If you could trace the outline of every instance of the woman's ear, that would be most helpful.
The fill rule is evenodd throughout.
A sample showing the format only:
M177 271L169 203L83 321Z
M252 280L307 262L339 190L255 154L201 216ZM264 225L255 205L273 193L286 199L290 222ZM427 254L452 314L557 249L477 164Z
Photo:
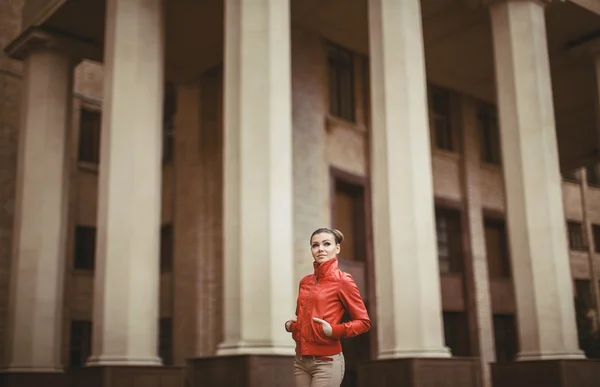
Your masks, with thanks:
M339 254L341 249L341 245L339 244L337 244L336 249L336 254Z

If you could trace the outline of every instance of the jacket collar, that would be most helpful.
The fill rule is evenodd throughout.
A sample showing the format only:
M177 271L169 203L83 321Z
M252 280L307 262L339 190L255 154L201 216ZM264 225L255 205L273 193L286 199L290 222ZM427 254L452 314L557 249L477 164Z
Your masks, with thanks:
M313 262L314 271L314 275L318 277L321 277L330 273L338 268L338 259L339 258L335 257L331 259L320 264L316 262Z

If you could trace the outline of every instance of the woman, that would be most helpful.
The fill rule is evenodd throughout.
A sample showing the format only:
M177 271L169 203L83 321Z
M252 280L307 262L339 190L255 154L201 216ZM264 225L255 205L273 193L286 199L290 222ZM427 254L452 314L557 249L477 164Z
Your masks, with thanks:
M339 387L343 379L345 368L340 339L359 335L368 331L371 323L359 291L352 277L339 269L337 257L344 235L339 231L321 227L311 235L310 243L313 259L314 273L304 277L300 282L295 318L285 323L285 329L290 332L296 343L295 375L296 387ZM349 314L351 321L339 323L346 310Z

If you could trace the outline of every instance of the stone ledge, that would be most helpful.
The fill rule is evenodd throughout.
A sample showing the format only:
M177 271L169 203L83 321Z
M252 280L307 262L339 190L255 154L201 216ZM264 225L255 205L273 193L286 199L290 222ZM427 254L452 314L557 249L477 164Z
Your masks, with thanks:
M492 364L492 379L494 387L534 387L538 386L551 387L598 387L600 382L600 360L583 359L581 360L555 360L525 361L505 363L496 363Z
M289 387L295 385L294 370L293 366L294 362L294 356L260 355L234 355L202 358L189 360L188 366L189 380L189 387L230 387L234 386L255 387Z
M156 387L184 387L184 369L180 367L140 366L90 366L80 368L70 369L68 372L68 384L64 387L128 387L133 386Z
M18 372L0 371L0 386L5 387L67 387L67 377L66 373L56 372L58 373L36 372Z
M128 387L133 386L156 387L184 387L184 369L180 367L118 366L96 366L94 367L71 368L61 372L52 373L44 372L18 372L0 371L0 386L5 387Z
M439 387L482 387L480 363L479 358L458 358L417 358L391 359L367 361L358 364L358 387L387 387L391 386L416 387L434 386Z

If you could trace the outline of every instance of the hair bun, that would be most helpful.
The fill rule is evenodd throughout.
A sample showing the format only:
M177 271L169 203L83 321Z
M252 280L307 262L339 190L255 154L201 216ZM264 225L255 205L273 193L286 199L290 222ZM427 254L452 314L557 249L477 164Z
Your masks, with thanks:
M342 232L336 229L332 229L332 231L336 239L338 244L340 244L343 242L344 238L344 236Z

